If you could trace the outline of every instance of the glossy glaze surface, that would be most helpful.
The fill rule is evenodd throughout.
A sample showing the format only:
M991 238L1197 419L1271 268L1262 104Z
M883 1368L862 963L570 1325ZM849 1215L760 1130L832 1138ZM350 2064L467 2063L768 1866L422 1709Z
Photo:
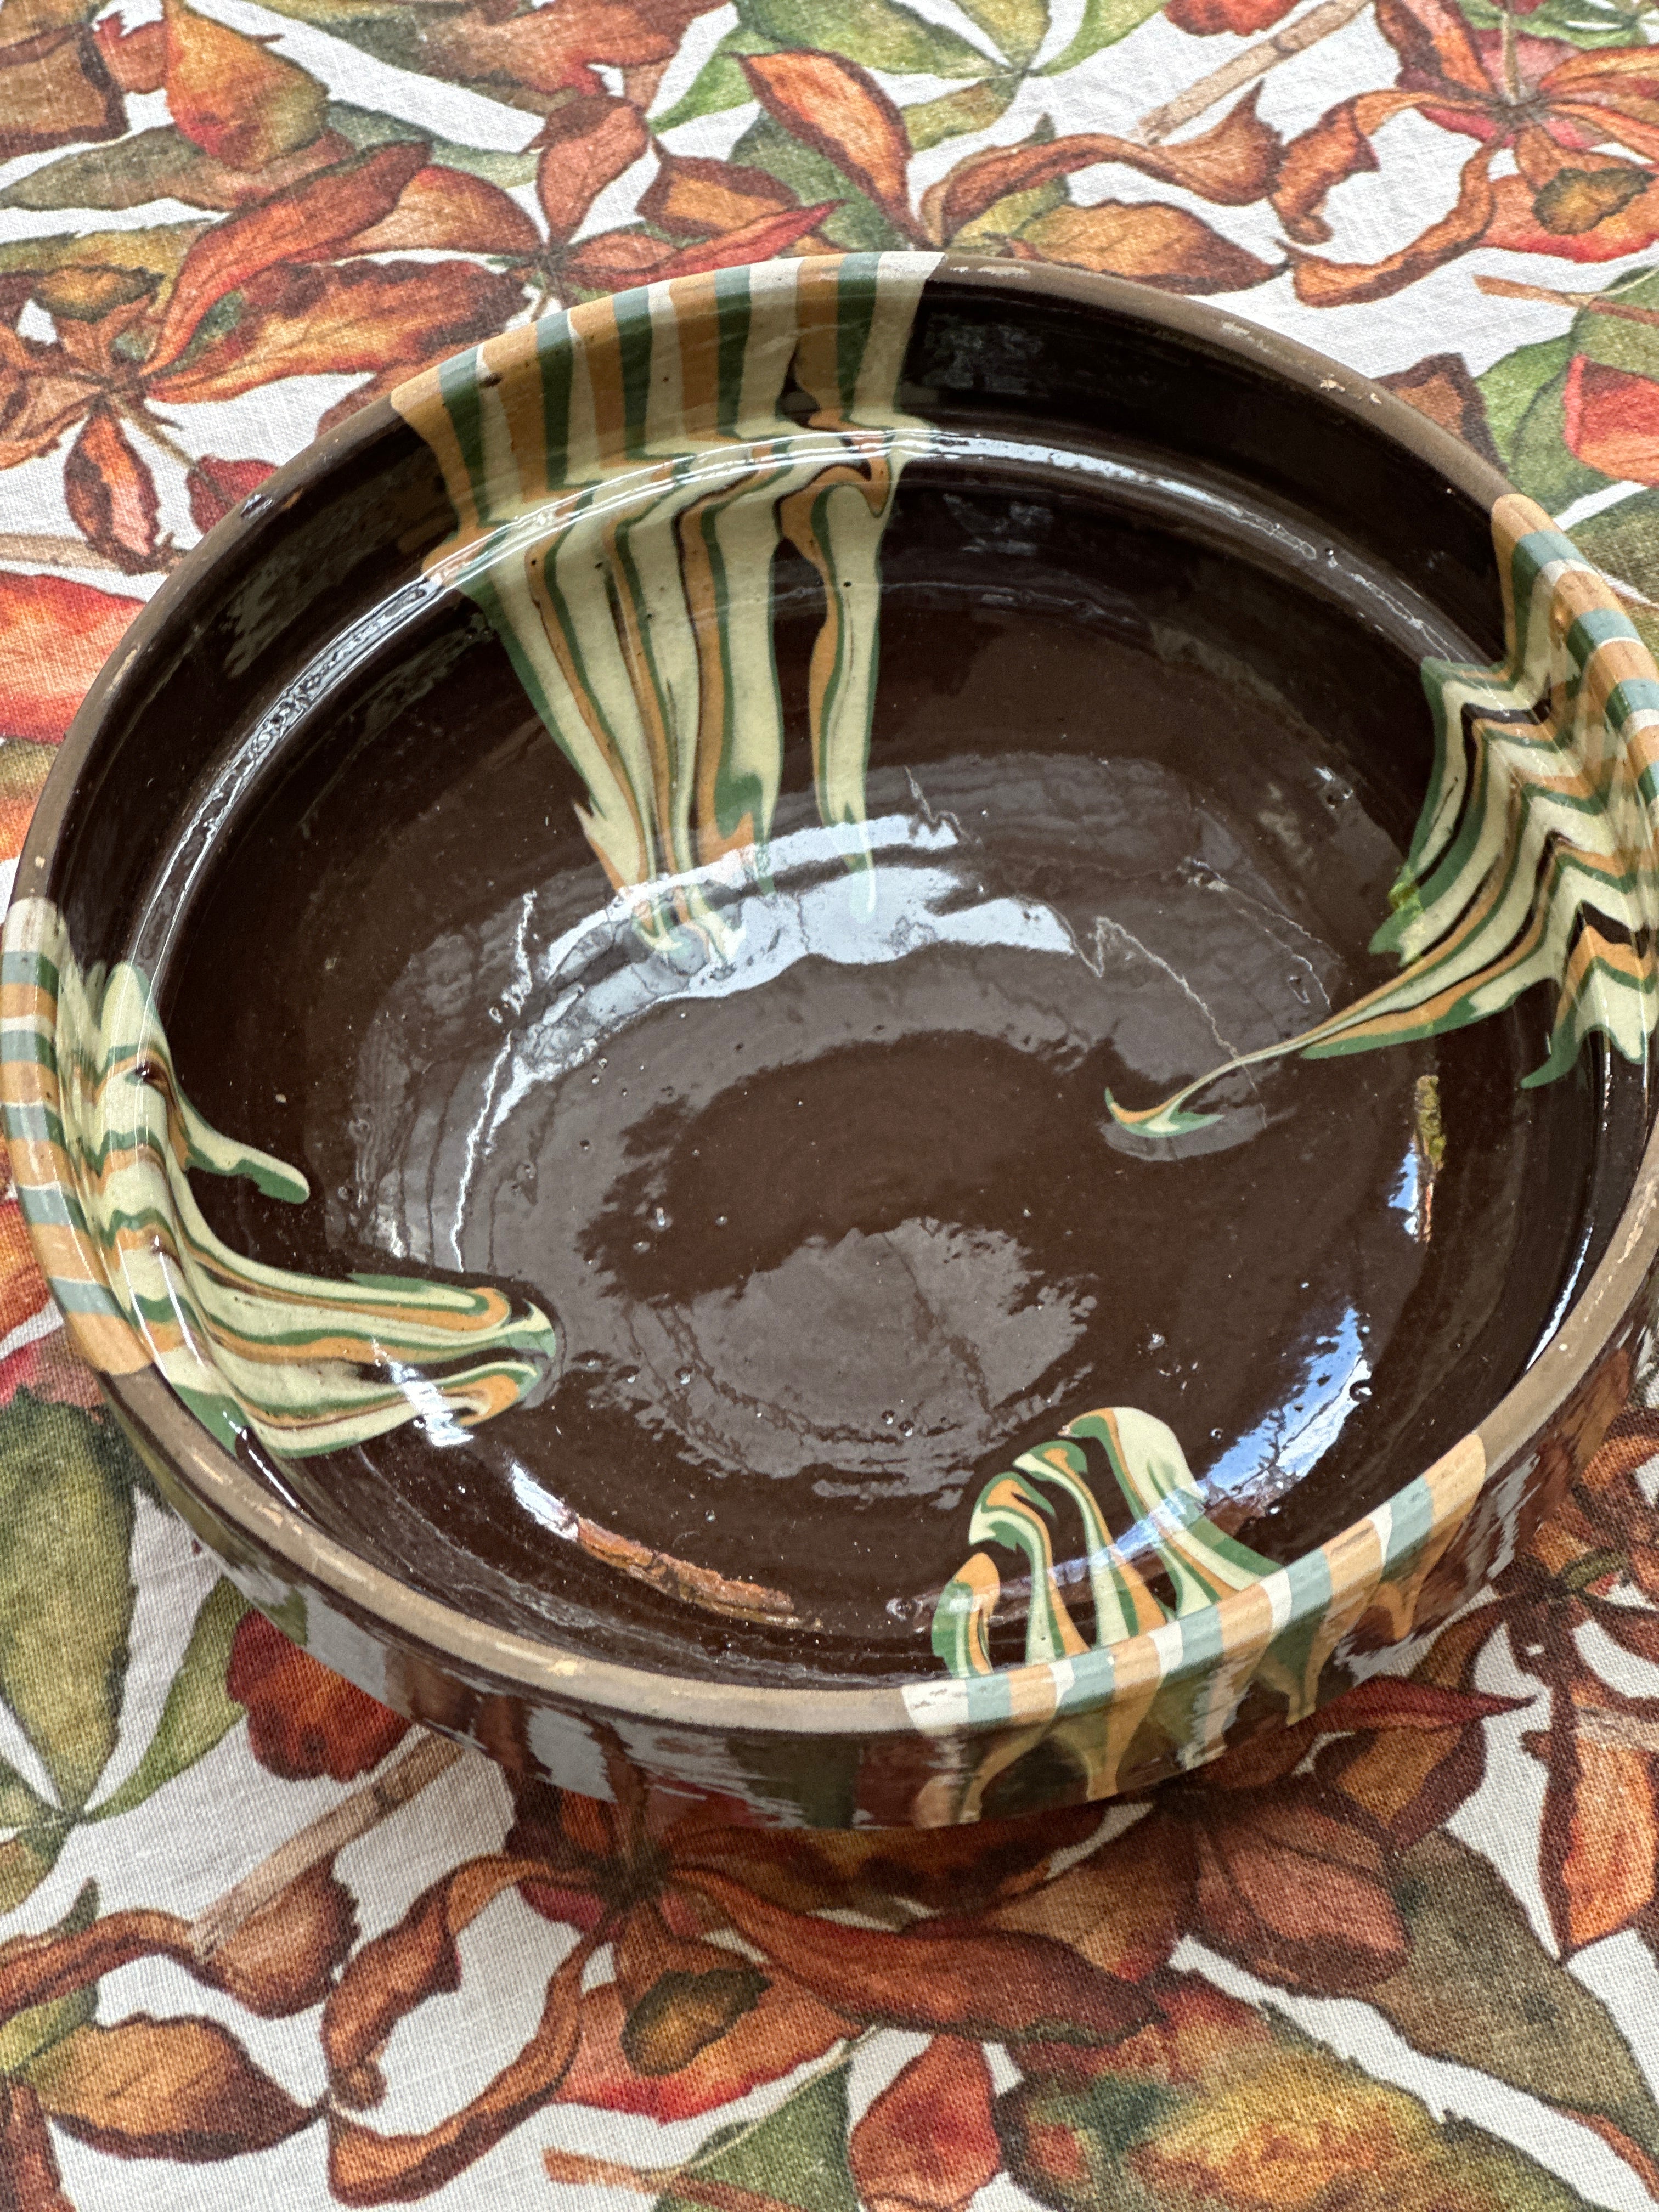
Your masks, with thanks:
M823 597L806 564L780 558L776 650L788 738L767 885L733 872L708 884L727 950L652 949L618 909L574 813L580 792L484 623L451 598L399 631L296 732L167 938L157 987L185 1084L210 1119L305 1167L314 1194L301 1209L198 1177L209 1220L258 1260L325 1273L404 1271L511 1284L546 1309L561 1336L562 1370L546 1394L469 1434L441 1419L272 1474L327 1529L482 1615L635 1658L769 1680L926 1674L933 1605L968 1550L968 1516L985 1478L1090 1407L1132 1402L1175 1431L1216 1523L1277 1560L1332 1535L1466 1431L1518 1376L1593 1257L1595 1194L1621 1186L1644 1122L1640 1077L1593 1052L1562 1082L1522 1092L1547 1045L1544 994L1468 1031L1354 1060L1278 1065L1228 1078L1215 1128L1156 1144L1110 1124L1103 1096L1146 1104L1225 1057L1293 1036L1395 970L1368 951L1427 783L1431 730L1416 665L1425 649L1474 657L1397 578L1388 599L1345 546L1285 574L1261 562L1261 520L1212 482L1170 513L1125 512L1061 482L1051 458L990 441L908 468L884 546L881 659L866 792L872 865L854 872L811 807L805 674ZM1023 1592L1006 1581L992 1650L1020 1656ZM1060 1577L1088 1632L1083 1568L1057 1531Z

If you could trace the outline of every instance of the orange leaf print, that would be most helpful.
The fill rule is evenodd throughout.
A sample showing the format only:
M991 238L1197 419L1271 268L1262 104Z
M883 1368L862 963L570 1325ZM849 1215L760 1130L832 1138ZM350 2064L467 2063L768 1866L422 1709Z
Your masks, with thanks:
M1462 171L1458 198L1453 208L1407 246L1370 264L1346 264L1292 251L1293 281L1297 296L1305 305L1322 307L1359 304L1390 297L1479 241L1490 222L1494 209L1493 188L1489 174L1492 150L1484 147L1472 156Z
M242 315L224 336L151 384L151 394L166 403L228 398L284 376L415 367L492 334L523 304L519 280L498 275L470 260L452 259L428 263L352 261L336 265L283 265L262 271L242 286Z
M313 259L324 250L381 220L390 211L414 174L426 165L426 148L420 143L398 142L383 146L329 171L320 172L207 232L193 244L178 275L145 368L152 380L183 353L206 310L228 292L245 287L251 278L281 261Z
M1259 199L1272 184L1279 164L1279 136L1255 114L1259 88L1255 88L1217 125L1200 137L1171 147L1150 147L1103 133L1084 133L969 155L927 194L924 204L930 226L940 241L947 240L1010 194L1026 191L1075 172L1107 163L1120 164L1221 204L1245 204ZM1084 216L1093 209L1055 210Z
M535 226L525 211L497 186L467 172L434 164L416 172L390 214L349 241L353 254L379 253L391 251L441 250L506 255L536 252L542 243Z
M252 2063L236 2036L214 2021L191 2016L156 2019L141 2012L113 2027L85 2025L32 2063L31 2077L44 2107L67 2132L101 2150L119 2155L196 2162L217 2160L268 2148L311 2124L313 2115Z
M986 1917L992 1925L1044 1936L1068 1945L1091 1964L1122 1979L1139 1982L1164 1965L1188 1923L1194 1878L1194 1855L1187 1827L1156 1809L1068 1870L1011 1902L993 1907Z
M101 407L88 417L68 457L64 475L64 497L71 519L89 544L128 574L143 574L156 566L159 502L153 477L112 410Z
M1594 361L1581 353L1571 362L1563 400L1566 444L1581 461L1613 479L1659 484L1659 382Z
M1586 152L1577 156L1577 167L1559 169L1551 186L1540 192L1522 177L1502 178L1494 186L1494 213L1484 242L1509 251L1552 254L1582 264L1592 264L1644 251L1659 239L1659 187L1650 173Z
M126 127L121 93L105 66L96 37L88 29L55 31L0 47L0 161L65 144L103 141L120 137Z
M1348 177L1379 167L1370 136L1395 117L1421 104L1415 93L1387 91L1361 95L1332 107L1318 122L1285 146L1271 198L1291 237L1303 243L1322 243L1332 234L1320 211L1328 193Z
M1276 273L1273 266L1226 239L1188 210L1159 204L1133 205L1108 201L1088 208L1062 207L1025 225L1019 241L1045 258L1135 279L1164 290L1194 295L1243 289L1264 282Z
M1431 420L1458 434L1494 467L1500 463L1481 392L1461 354L1446 351L1425 356L1408 369L1387 374L1376 380Z
M380 1764L407 1732L409 1723L313 1659L258 1612L249 1612L237 1627L226 1676L227 1695L247 1708L250 1746L257 1760L270 1772L288 1780L328 1776L339 1782L353 1779Z
M1198 1869L1194 1929L1266 1978L1330 1993L1362 1989L1395 1972L1408 1954L1408 1938L1390 1892L1382 1847L1370 1829L1325 1810L1308 1785L1287 1784L1253 1800L1240 1795L1207 1807L1193 1829Z
M833 54L807 51L742 56L740 64L757 99L793 136L819 151L883 210L897 228L923 244L929 242L910 211L908 183L910 143L901 111L866 71L854 63Z
M120 15L104 16L94 27L101 57L112 76L125 93L148 94L161 90L166 76L167 45L167 25L160 21L144 23L128 32Z
M651 138L640 111L629 101L602 94L576 96L555 111L537 141L543 148L538 168L538 193L554 243L562 243L573 235L597 194L622 174L646 151Z
M322 2002L332 1988L335 1974L349 1954L358 1932L354 1899L335 1875L331 1859L319 1862L240 1926L213 1953L209 1965L212 1979L261 2018L286 2018Z
M61 2177L48 2129L35 2092L21 2079L0 2083L0 2204L9 2212L76 2212L61 2187Z
M27 829L52 763L52 753L45 747L21 743L0 744L0 859L15 857L21 853ZM6 1157L3 1144L0 1144L0 1164Z
M1547 1744L1549 1769L1540 1848L1540 1873L1553 1929L1564 1954L1570 1954L1633 1923L1651 1905L1656 1891L1656 1856L1659 1850L1659 1792L1656 1789L1652 1753L1622 1735L1611 1695L1591 1678L1580 1674L1555 1688Z
M640 199L639 212L652 226L678 236L697 238L736 229L748 222L799 204L791 189L763 168L699 157L674 155L659 150L658 173Z
M270 51L266 40L248 37L185 5L183 0L163 0L166 40L166 87L170 112L186 137L215 158L240 170L254 169L315 139L324 125L328 95L323 85L298 66Z
M818 226L838 203L824 203L806 208L792 208L757 218L732 233L676 252L639 233L613 233L585 241L567 257L562 265L571 283L587 289L622 289L624 284L661 280L768 259L781 254Z
M92 681L143 603L58 577L0 573L0 735L55 744L62 737Z
M15 1197L0 1199L0 1337L46 1309L49 1297Z
M960 2212L1002 2169L1002 2151L992 2116L992 2083L983 2052L978 2043L939 2036L881 2092L850 2134L848 2159L860 2200L869 2212Z
M233 512L274 472L274 465L262 460L232 460L212 455L202 455L188 473L186 483L191 520L204 535L227 514Z
M510 14L486 2L450 17L440 15L421 34L422 63L437 74L469 82L496 82L548 94L603 92L603 82L589 64L597 61L629 67L672 59L678 40L672 28L658 25L649 5L634 6L623 0L559 0L559 3Z
M467 2166L555 2096L574 2057L581 2026L580 1984L594 1942L585 1936L550 1979L538 2029L519 2055L465 2107L429 2130L416 2134L380 2135L336 2111L330 2115L330 2181L335 2195L351 2206L405 2200L430 2193Z
M670 2072L642 2073L631 2060L623 2038L631 2012L615 1982L589 1991L582 1999L581 2043L556 2101L646 2116L665 2124L700 2115L727 2104L827 2053L855 2030L851 2023L781 1977L767 1980L752 2007L738 2014L722 2033L702 2044L692 2057Z
M364 1946L352 1960L325 2006L320 2038L337 2096L355 2106L378 2103L385 2093L374 2060L398 2022L432 1996L459 1987L460 1963L455 1939L495 1899L538 1868L534 1861L496 1856L467 1861L421 1893L397 1924Z
M902 1935L853 1927L773 1907L723 1874L687 1868L680 1874L680 1887L708 1897L733 1928L822 2002L851 2018L927 2032L947 2031L998 2038L1098 2042L1116 2040L1147 2017L1147 2003L1131 1985L1097 1969L1068 1947L1050 1938L969 1923L924 1921Z

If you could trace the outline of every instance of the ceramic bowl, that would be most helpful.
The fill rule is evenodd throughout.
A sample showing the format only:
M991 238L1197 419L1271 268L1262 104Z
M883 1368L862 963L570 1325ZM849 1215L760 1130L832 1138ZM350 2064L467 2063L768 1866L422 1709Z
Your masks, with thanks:
M827 1826L945 1825L1137 1789L1314 1709L1490 1577L1621 1407L1644 1351L1659 1237L1647 1091L1655 1022L1653 776L1659 681L1612 587L1474 454L1374 385L1224 314L1076 271L903 255L812 258L689 278L549 316L421 376L302 454L209 536L140 617L74 722L31 828L4 933L3 1098L13 1171L36 1249L76 1340L164 1493L252 1599L320 1658L395 1708L602 1796L628 1765L659 1788L720 1792L764 1820Z

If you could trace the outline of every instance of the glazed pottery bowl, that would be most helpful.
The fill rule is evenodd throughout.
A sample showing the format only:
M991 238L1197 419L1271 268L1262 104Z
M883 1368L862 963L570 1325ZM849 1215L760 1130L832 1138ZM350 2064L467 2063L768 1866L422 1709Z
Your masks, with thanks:
M931 1826L1135 1789L1315 1707L1489 1577L1620 1407L1642 1357L1659 1235L1647 1089L1655 1018L1652 773L1659 682L1611 586L1470 451L1364 380L1219 313L1079 273L902 255L806 259L682 280L549 317L420 377L282 470L171 577L85 702L32 826L4 934L4 1110L15 1181L53 1292L160 1487L252 1599L321 1658L394 1707L604 1796L623 1767L789 1824Z

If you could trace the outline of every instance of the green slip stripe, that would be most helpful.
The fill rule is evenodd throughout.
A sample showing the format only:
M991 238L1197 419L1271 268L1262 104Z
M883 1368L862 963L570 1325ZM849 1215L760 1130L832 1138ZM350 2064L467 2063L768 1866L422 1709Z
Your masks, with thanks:
M643 289L619 295L612 301L618 334L623 398L626 449L630 457L642 453L646 441L647 409L653 361L654 337L649 292Z
M50 1286L54 1301L65 1313L81 1313L106 1317L123 1318L119 1306L108 1289L101 1284L68 1280L54 1277Z
M844 260L837 280L837 375L842 410L852 406L872 325L878 295L878 256L870 252L848 255Z
M550 491L564 485L568 480L566 461L568 447L570 403L574 380L574 343L568 313L562 310L544 318L538 325L537 349L543 400L544 445L543 469L545 488Z
M42 953L9 950L0 955L0 984L24 985L39 988L55 998L60 987L58 966Z
M485 465L479 380L481 364L476 347L444 362L438 371L441 394L468 471L475 507L481 520L489 519L492 510Z
M30 1063L57 1071L58 1058L53 1040L32 1025L9 1024L0 1029L0 1060L19 1064Z
M718 380L717 419L719 429L729 434L736 434L740 416L744 373L751 318L750 274L746 267L719 270L715 280Z

